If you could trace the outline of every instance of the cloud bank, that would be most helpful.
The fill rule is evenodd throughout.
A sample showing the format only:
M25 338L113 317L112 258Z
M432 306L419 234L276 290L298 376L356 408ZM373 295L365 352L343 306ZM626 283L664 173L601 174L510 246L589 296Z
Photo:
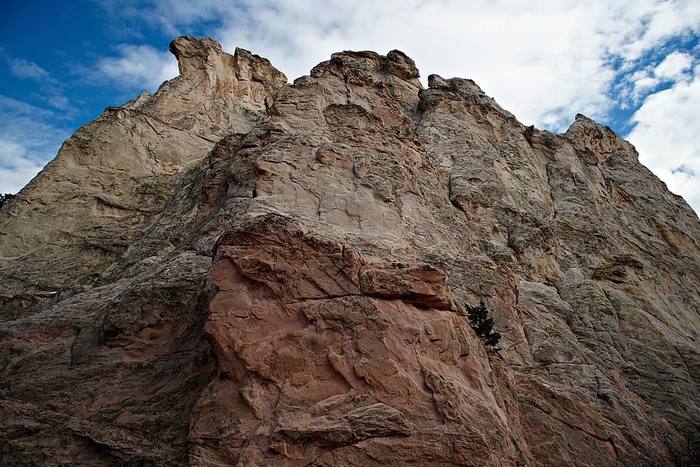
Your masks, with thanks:
M627 137L636 147L640 154L640 161L644 164L665 182L673 192L681 194L696 211L700 213L700 65L696 65L691 74L685 72L687 67L675 67L673 85L666 89L649 95L631 119L636 126Z

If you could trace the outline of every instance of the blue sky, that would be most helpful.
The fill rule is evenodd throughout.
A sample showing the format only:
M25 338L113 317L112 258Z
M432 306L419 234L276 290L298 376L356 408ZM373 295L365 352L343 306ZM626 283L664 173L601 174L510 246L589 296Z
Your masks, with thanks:
M420 0L309 0L285 1L263 0L125 0L117 1L96 0L32 1L0 0L0 193L19 191L57 152L62 142L81 125L97 117L105 107L120 105L147 89L154 92L160 83L177 75L177 64L167 50L169 42L180 34L214 37L231 53L237 45L268 58L292 81L338 50L374 50L380 53L399 48L415 60L424 79L431 73L472 79L523 123L556 132L564 131L579 111L614 129L638 147L641 161L700 212L700 1L696 0Z

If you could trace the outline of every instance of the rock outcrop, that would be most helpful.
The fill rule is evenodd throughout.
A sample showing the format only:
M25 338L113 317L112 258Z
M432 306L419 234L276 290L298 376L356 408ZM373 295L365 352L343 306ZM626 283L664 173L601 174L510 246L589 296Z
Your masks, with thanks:
M46 169L0 212L0 270L3 286L0 320L0 462L4 465L505 465L692 465L697 459L700 407L700 222L689 206L639 163L634 148L608 129L580 115L565 134L557 135L522 125L469 80L430 76L425 90L413 61L402 53L339 52L291 84L268 61L240 49L228 56L215 41L182 37L171 43L181 74L158 90L105 113L73 135ZM464 308L485 301L502 337L496 349L486 348L471 328Z
M36 311L52 303L57 295L74 294L100 283L103 272L120 257L163 208L178 177L190 164L201 159L220 140L232 132L248 132L265 119L265 97L286 82L286 78L266 60L238 48L234 56L223 53L220 45L210 39L199 40L183 37L172 42L171 50L179 60L181 76L164 83L153 97L147 92L118 108L107 108L99 118L83 127L65 142L58 155L19 195L0 220L0 269L3 275L3 289L0 293L0 316L11 319ZM184 232L175 231L169 239L160 239L160 251L152 251L159 258L182 244Z

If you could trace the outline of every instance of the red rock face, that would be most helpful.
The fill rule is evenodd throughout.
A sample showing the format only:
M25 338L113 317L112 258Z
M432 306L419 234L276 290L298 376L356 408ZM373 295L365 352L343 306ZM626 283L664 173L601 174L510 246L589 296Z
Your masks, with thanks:
M211 313L205 329L218 357L220 376L207 388L196 409L201 414L189 430L196 447L194 453L199 465L222 461L250 465L306 465L311 462L333 465L412 463L508 465L516 463L516 451L510 439L501 435L509 429L506 413L493 389L496 385L463 313L455 311L445 274L430 267L368 264L352 247L306 235L280 216L267 216L256 220L220 240L212 270L219 291L210 305ZM216 435L216 448L207 446L207 439L220 425L221 409L237 408L226 436ZM475 421L489 429L475 429Z
M694 465L700 416L700 223L690 208L638 163L634 148L610 131L580 115L565 135L556 135L523 126L469 80L430 76L424 90L413 62L402 53L339 52L291 85L266 60L239 49L232 57L213 41L181 37L172 44L182 75L158 90L110 111L75 134L40 177L0 210L0 279L0 465L320 465L509 466ZM471 328L464 307L484 300L502 340L489 350ZM132 168L128 179L113 169L123 163Z

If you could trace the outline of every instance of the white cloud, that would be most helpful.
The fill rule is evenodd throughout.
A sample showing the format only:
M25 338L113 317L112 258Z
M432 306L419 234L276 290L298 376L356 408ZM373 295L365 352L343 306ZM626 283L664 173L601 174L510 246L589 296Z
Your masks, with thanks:
M59 92L57 93L49 93L47 96L47 103L52 107L63 110L72 110L70 100Z
M0 139L0 193L16 193L44 167L45 163L41 163L34 160L28 156L29 149L14 141Z
M640 161L666 182L670 190L684 197L696 212L700 212L700 146L697 139L700 134L700 65L695 67L692 79L678 82L670 88L648 96L632 118L636 125L628 137L640 153Z
M177 63L173 56L167 51L158 50L149 45L138 45L122 44L117 47L118 56L104 57L97 62L95 71L87 72L94 84L100 84L106 80L123 89L154 90L164 81L172 78L178 75Z
M659 80L655 77L647 76L634 81L634 86L635 94L639 96L645 92L653 88L659 84Z
M619 3L624 6L622 10L626 18L625 23L633 26L623 33L626 39L613 45L619 46L619 53L631 63L648 51L655 48L667 38L700 30L700 3L695 0L633 0ZM612 4L613 0L607 1L603 0L594 3L605 3Z
M10 59L9 62L11 72L16 76L22 79L33 79L38 81L42 81L50 79L50 74L45 70L35 63L21 58Z
M689 54L676 51L670 54L654 69L654 75L661 79L676 81L684 78L685 73L692 65L692 58Z
M52 111L43 109L0 95L0 193L16 193L50 160L55 156L62 143L69 135L70 131L47 122L60 121Z
M10 71L14 76L23 80L27 79L37 82L41 91L41 95L37 96L50 106L57 109L68 111L72 111L70 100L64 95L61 83L52 77L50 73L37 64L22 58L11 58L6 56ZM4 54L4 50L0 48L0 53Z
M687 53L675 51L663 58L660 63L647 66L645 69L634 72L627 78L627 82L632 84L633 89L631 93L634 105L640 103L644 98L653 93L664 83L674 83L680 80L687 80L690 76L689 71L692 67L692 56Z

